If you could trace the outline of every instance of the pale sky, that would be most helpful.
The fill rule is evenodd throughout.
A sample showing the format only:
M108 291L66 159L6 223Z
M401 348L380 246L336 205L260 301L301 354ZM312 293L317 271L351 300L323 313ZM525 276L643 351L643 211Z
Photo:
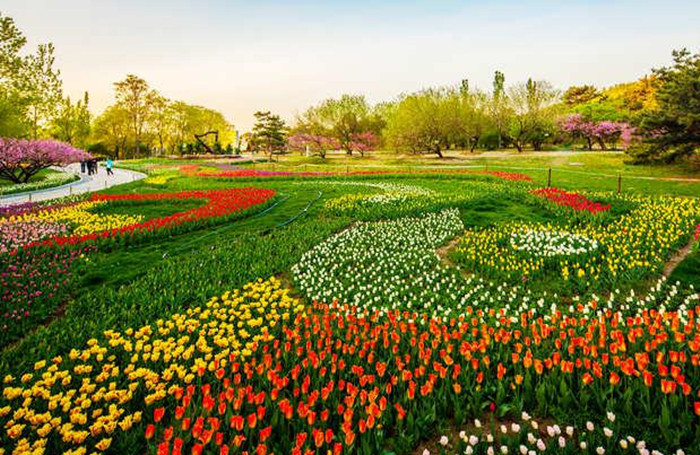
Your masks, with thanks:
M141 76L165 96L218 109L242 131L251 127L255 110L270 110L291 121L295 113L325 98L347 93L365 94L372 103L390 99L402 92L412 92L428 86L455 84L467 77L473 86L489 90L494 70L504 71L507 84L533 78L549 80L560 89L585 82L603 86L633 80L670 61L671 49L686 47L696 52L700 47L700 1L593 0L521 1L392 0L310 1L252 0L242 1L128 0L0 0L0 12L13 17L32 47L41 42L53 41L66 92L75 97L88 90L93 112L99 112L112 102L112 83L131 73Z

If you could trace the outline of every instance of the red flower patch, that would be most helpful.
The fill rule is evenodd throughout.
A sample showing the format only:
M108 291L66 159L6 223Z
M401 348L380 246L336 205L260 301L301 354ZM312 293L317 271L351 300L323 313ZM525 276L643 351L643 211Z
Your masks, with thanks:
M594 202L579 193L569 192L555 188L539 188L541 189L532 190L531 193L543 197L557 205L569 207L577 211L586 211L594 214L606 211L610 209L611 205Z
M185 191L177 193L133 194L112 195L108 194L93 194L90 200L99 201L158 201L178 199L205 199L206 203L200 207L177 213L164 217L156 218L115 229L92 234L58 237L28 246L56 244L54 245L72 245L94 240L116 237L122 237L142 233L152 232L157 230L206 221L211 219L229 216L246 210L252 207L266 202L276 194L275 190L252 188L233 188L235 189L217 190Z

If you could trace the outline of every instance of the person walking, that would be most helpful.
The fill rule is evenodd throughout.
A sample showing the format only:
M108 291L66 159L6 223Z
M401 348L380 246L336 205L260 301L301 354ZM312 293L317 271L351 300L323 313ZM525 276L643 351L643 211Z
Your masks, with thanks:
M112 175L113 177L113 161L111 157L108 157L107 161L106 162L106 170L108 175Z
M85 159L80 161L80 166L81 172L83 175L86 171L86 167L87 167Z

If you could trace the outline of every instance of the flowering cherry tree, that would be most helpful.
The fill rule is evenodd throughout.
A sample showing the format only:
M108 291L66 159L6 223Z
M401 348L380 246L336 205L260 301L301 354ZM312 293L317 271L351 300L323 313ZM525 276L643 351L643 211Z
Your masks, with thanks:
M15 183L25 183L40 171L51 166L61 166L80 161L89 157L87 153L62 142L51 140L29 140L5 138L0 138L0 178L9 180Z
M339 140L325 135L315 134L300 133L290 136L288 139L288 147L293 150L303 151L307 149L313 153L318 155L322 158L325 159L327 151L340 148Z
M580 114L571 114L564 119L561 124L562 130L570 134L577 139L582 139L586 141L588 149L592 150L595 143L599 143L601 150L606 150L609 143L615 144L620 139L623 148L627 148L633 139L634 133L634 128L626 122L610 121L602 121L596 122L587 120Z
M365 152L369 152L378 148L380 144L380 140L374 133L370 132L365 132L361 133L357 133L352 135L349 147L351 151L358 151L363 157Z

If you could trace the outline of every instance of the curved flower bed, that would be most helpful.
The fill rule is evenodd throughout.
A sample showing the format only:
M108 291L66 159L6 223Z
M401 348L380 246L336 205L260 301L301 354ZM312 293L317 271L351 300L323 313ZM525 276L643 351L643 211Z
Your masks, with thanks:
M661 270L669 256L688 241L690 233L700 217L700 202L692 199L674 198L627 198L637 204L633 210L609 223L591 223L567 226L565 222L558 225L514 223L502 226L484 229L470 229L460 238L452 255L456 262L470 271L500 282L516 282L547 278L550 285L561 278L567 291L580 292L587 290L595 291L638 283ZM540 254L529 255L513 249L511 243L512 236L526 231L549 232L560 232L564 228L573 235L585 237L599 246L574 256L558 255L547 260Z
M586 212L593 214L604 212L610 209L611 204L603 204L591 201L586 197L578 193L570 192L555 188L539 188L541 189L532 190L530 193L543 197L557 205L569 207L575 211Z
M176 213L169 216L142 221L127 223L118 227L106 226L103 230L95 229L89 234L77 234L65 237L57 237L30 245L30 246L43 245L73 245L91 241L96 241L108 239L122 240L159 235L167 235L193 229L212 222L218 222L233 217L238 217L246 213L251 208L268 202L276 194L275 190L252 188L235 188L225 190L185 191L177 193L133 194L112 195L108 194L93 194L89 203L99 203L119 201L121 203L149 201L161 201L177 199L205 199L206 203L200 207L185 211Z

